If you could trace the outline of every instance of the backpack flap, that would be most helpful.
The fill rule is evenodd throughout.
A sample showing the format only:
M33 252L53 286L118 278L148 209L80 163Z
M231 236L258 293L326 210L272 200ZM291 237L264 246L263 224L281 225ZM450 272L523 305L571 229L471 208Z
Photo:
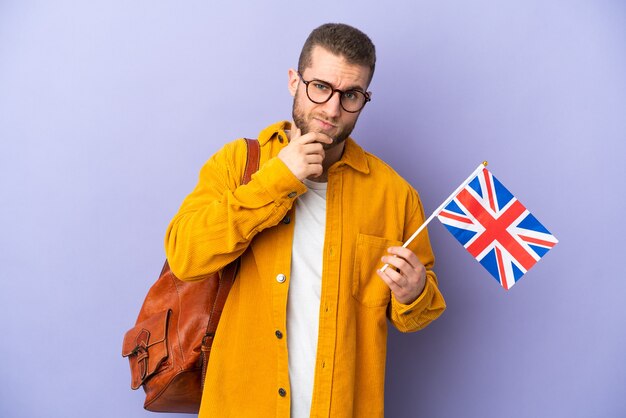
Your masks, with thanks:
M156 372L168 356L167 331L167 326L171 312L168 308L168 310L158 313L139 323L125 334L122 350L122 356L129 358L131 373L131 388L134 390L138 389L146 380Z

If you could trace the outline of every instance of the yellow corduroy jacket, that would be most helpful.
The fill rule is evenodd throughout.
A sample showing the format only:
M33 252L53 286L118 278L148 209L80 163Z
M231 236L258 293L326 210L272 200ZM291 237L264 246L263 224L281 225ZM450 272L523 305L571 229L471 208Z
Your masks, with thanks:
M286 316L296 199L308 190L276 155L287 143L288 122L279 122L260 132L261 166L248 185L239 185L246 158L246 144L242 139L227 144L203 166L197 186L185 200L169 226L165 240L166 252L172 271L183 280L190 280L220 269L242 254L241 268L224 308L210 358L199 417L290 417L290 385L288 367ZM427 268L427 283L423 292L412 305L403 305L393 298L388 287L374 271L381 266L380 258L389 246L402 244L424 221L423 207L415 190L385 163L368 153L348 137L342 158L330 168L328 175L327 206L318 342L311 417L382 417L384 413L384 389L387 329L387 318L402 332L416 331L426 326L444 311L445 303L432 270L434 259L426 230L410 246Z

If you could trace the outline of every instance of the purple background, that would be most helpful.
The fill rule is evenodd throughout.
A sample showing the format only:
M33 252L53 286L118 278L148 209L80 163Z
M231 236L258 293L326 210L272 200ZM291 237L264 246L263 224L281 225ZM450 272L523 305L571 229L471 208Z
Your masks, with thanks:
M0 261L2 266L0 296L0 417L144 417L142 393L130 391L128 364L120 355L123 333L133 325L144 295L162 267L164 230L186 194L194 187L201 164L225 142L241 136L253 137L269 123L290 117L291 100L287 88L287 68L295 66L301 45L312 28L326 21L344 21L365 30L377 45L379 61L371 89L375 96L363 113L354 135L359 143L391 164L419 190L428 214L484 159L493 173L562 241L509 292L504 291L436 220L430 227L441 287L449 305L444 315L423 332L405 335L390 331L385 411L389 417L626 417L626 319L623 224L626 144L626 4L622 1L405 1L396 3L349 1L231 3L191 1L0 1Z

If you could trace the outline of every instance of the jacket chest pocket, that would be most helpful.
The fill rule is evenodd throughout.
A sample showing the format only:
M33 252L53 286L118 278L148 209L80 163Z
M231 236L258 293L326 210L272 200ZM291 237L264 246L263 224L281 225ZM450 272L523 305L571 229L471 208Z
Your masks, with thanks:
M391 246L401 246L402 242L364 234L359 234L357 238L352 278L352 294L354 298L364 305L370 307L376 307L385 306L389 303L391 295L391 291L384 281L377 275L376 269L382 267L381 257L387 253L387 249Z

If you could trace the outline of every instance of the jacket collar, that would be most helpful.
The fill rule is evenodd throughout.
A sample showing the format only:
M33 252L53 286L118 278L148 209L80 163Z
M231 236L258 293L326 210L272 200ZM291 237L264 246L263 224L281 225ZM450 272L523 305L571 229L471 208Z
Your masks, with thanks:
M347 137L343 154L336 166L339 167L343 165L347 165L360 172L365 174L369 174L369 167L365 151L350 137ZM269 141L276 138L280 135L282 135L287 138L285 131L291 129L291 123L288 121L281 121L269 126L260 132L258 140L261 146L265 145Z

